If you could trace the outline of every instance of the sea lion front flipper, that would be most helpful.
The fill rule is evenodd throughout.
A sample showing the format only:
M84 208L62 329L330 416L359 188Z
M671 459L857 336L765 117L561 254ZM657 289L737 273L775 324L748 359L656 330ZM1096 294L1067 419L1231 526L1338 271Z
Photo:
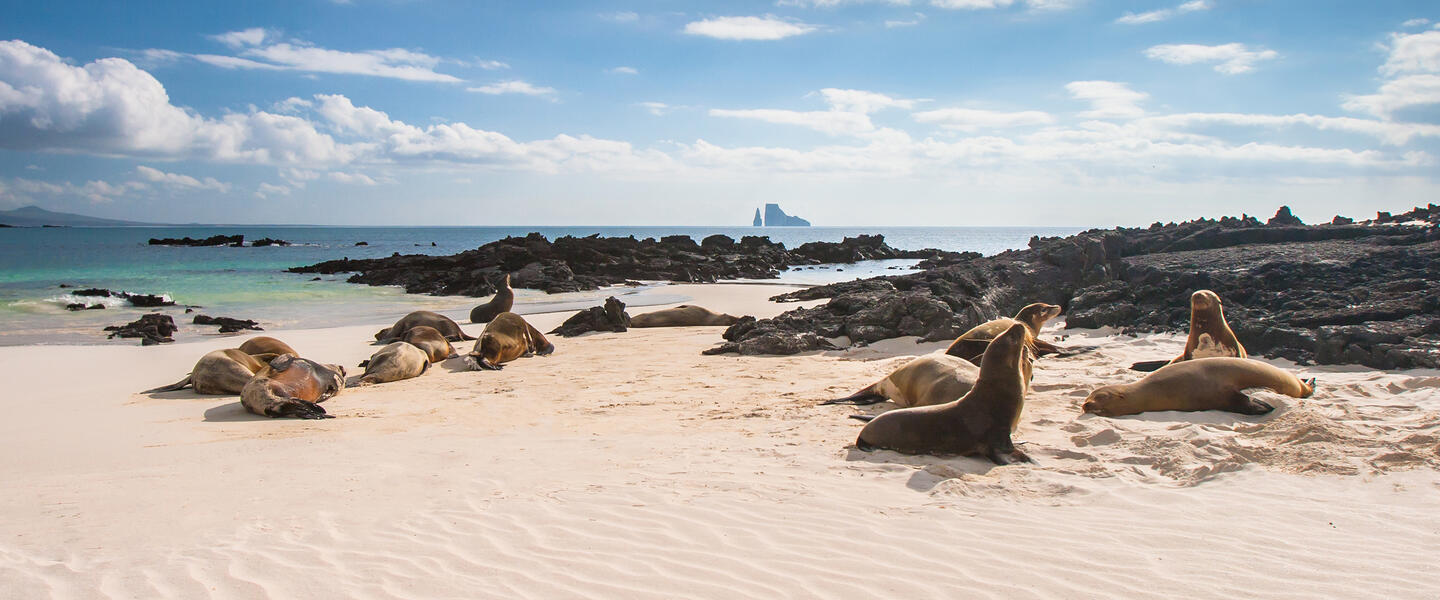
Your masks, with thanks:
M358 367L365 368L363 367L368 367L369 363L371 362L370 359L367 359L358 364Z
M1153 372L1169 364L1172 361L1166 360L1160 360L1156 361L1144 361L1133 363L1130 370L1145 372Z
M1058 347L1048 342L1037 339L1033 339L1032 341L1037 351L1037 355L1042 356L1053 354L1061 354L1062 350Z
M864 422L869 422L875 419L878 415L860 414L852 414L847 417L854 419Z
M838 404L861 405L870 405L886 401L886 397L880 394L870 391L867 389L849 396L830 400L821 403L818 405L834 405Z
M192 384L192 375L187 375L185 378L176 383L148 390L141 392L146 394L173 391L178 391Z
M1273 406L1265 402L1252 398L1240 391L1236 391L1230 399L1229 411L1247 415L1261 415L1266 414L1274 410Z
M1008 431L1001 430L990 435L986 441L986 451L985 456L997 465L1006 465L1018 462L1032 462L1028 455L1015 449Z
M324 408L317 404L299 399L287 399L288 401L267 410L268 416L275 417L292 417L302 419L318 419L335 418L327 413Z

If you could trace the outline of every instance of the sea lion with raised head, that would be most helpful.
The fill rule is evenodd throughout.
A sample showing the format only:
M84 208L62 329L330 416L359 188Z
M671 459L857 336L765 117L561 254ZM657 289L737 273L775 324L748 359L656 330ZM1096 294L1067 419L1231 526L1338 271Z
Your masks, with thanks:
M631 326L636 328L659 327L705 326L730 326L738 322L741 318L728 314L716 313L703 307L690 305L682 305L674 307L637 315L631 317Z
M402 341L412 344L426 353L430 363L437 363L458 355L446 337L433 327L425 326L420 326L411 329L403 336Z
M387 345L372 355L368 360L361 364L366 369L356 385L367 385L397 381L420 376L427 371L431 364L430 357L426 351L408 342L398 341Z
M472 309L469 319L473 323L487 323L499 314L512 311L514 301L514 292L510 285L510 274L505 274L501 285L489 301Z
M423 326L432 327L441 333L447 340L454 341L472 340L477 339L467 335L456 322L445 316L431 311L414 311L403 317L390 328L380 330L375 336L376 341L382 343L388 343L402 339L405 333L414 327Z
M1017 323L992 340L982 359L978 376L973 388L958 400L938 405L898 409L883 413L873 419L862 429L855 443L860 450L888 449L911 454L982 455L999 465L1031 460L1015 448L1010 436L1018 426L1027 387L1021 364L1028 360L1028 331L1025 325Z
M1083 412L1104 416L1116 416L1167 410L1184 411L1221 410L1250 415L1267 414L1275 408L1269 404L1249 397L1243 391L1250 388L1265 388L1296 398L1308 398L1314 393L1315 379L1304 381L1292 374L1262 361L1230 357L1209 357L1183 361L1165 366L1134 383L1099 387L1090 393L1083 405Z
M485 329L477 340L471 352L466 355L466 360L471 370L485 369L490 370L500 370L505 362L533 354L548 355L554 351L554 345L547 340L542 333L528 323L519 315L512 312L506 312L498 315L488 323Z
M1222 304L1218 295L1209 290L1198 290L1193 293L1190 300L1191 310L1190 326L1185 348L1179 356L1168 361L1145 361L1132 364L1132 370L1153 371L1164 366L1198 358L1215 357L1226 357L1247 358L1248 354L1229 326L1224 316Z
M940 353L935 353L919 357L898 368L883 379L846 397L823 402L822 405L839 404L869 405L889 400L899 407L927 406L941 404L958 399L972 389L980 369L967 360Z
M283 355L273 359L244 386L240 393L242 406L253 414L270 417L292 417L304 419L316 419L331 418L319 404L344 389L345 369L338 365L324 365L308 359Z
M981 356L989 345L990 341L1017 323L1024 324L1030 333L1031 343L1039 356L1061 352L1058 347L1038 339L1038 335L1046 322L1060 314L1062 307L1043 303L1033 303L1024 307L1012 318L999 318L976 326L960 335L946 350L946 354L968 360L977 365L981 362Z
M289 354L297 357L301 355L287 344L280 340L272 337L264 336L258 336L247 340L239 346L239 350L251 355L272 354L276 355Z
M275 358L275 354L252 355L237 349L223 349L209 352L199 359L188 376L176 383L148 390L142 393L151 393L176 391L192 385L196 393L205 394L237 394L253 376L265 366L266 361Z

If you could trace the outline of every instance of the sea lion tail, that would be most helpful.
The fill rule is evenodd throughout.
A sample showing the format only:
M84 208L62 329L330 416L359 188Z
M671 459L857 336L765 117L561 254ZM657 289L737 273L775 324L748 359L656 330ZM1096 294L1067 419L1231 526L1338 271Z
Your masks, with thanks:
M188 375L180 381L173 384L152 389L141 392L146 394L153 393L175 391L180 390L192 384L193 375Z
M879 403L888 399L884 396L874 392L870 386L860 391L845 397L830 400L820 403L821 406L826 405L846 404L853 405L869 405Z
M1145 372L1153 372L1169 364L1172 361L1166 360L1160 360L1156 361L1144 361L1133 363L1130 370Z
M852 414L847 417L854 419L864 422L869 422L875 419L877 415L861 414ZM860 444L857 442L857 446Z

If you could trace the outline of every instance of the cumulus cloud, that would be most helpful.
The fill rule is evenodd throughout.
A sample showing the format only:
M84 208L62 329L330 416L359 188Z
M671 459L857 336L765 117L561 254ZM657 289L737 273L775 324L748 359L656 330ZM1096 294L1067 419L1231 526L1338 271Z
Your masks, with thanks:
M239 55L196 54L186 55L167 50L152 49L145 51L146 56L165 57L187 56L203 63L226 69L271 70L357 75L425 82L455 83L463 81L456 77L435 71L442 59L418 51L396 48L353 52L322 48L301 40L277 41L274 33L260 27L210 36L214 40L236 51ZM504 63L482 61L478 66L485 68L500 68Z
M1332 117L1306 114L1276 115L1229 113L1182 113L1143 118L1133 122L1137 127L1165 130L1181 130L1211 124L1275 128L1304 126L1321 131L1334 131L1358 134L1373 137L1389 145L1405 145L1417 137L1440 138L1440 125L1399 123L1347 117Z
M824 88L820 92L826 103L835 110L868 114L887 108L911 109L917 101L910 99L894 98L883 94L861 90L830 88Z
M1383 74L1392 76L1407 73L1440 73L1440 30L1431 30L1415 34L1391 34L1388 58L1380 70Z
M686 23L683 31L688 34L727 40L777 40L809 33L817 30L818 26L785 20L769 15L762 17L746 16L733 16L719 17Z
M96 203L108 203L128 194L148 189L145 183L132 181L115 184L101 180L93 180L80 184L69 182L56 183L22 178L13 178L6 182L0 181L0 202L15 206L40 203L45 200L69 198L77 198Z
M1426 18L1414 18L1405 21L1400 25L1403 27L1421 27L1429 24L1430 20Z
M556 94L556 89L543 86L537 86L521 80L509 80L477 87L467 87L467 91L491 95L515 94L535 96L546 96Z
M801 126L830 135L861 135L878 130L867 115L888 108L911 109L917 100L894 98L883 94L861 90L826 88L819 91L831 110L817 111L801 111L774 109L710 109L709 116L754 120L778 124Z
M1186 65L1200 63L1215 63L1214 70L1224 74L1238 74L1252 71L1256 62L1272 60L1279 56L1276 51L1265 49L1252 50L1239 42L1212 46L1192 44L1167 44L1153 46L1144 51L1148 58L1172 64Z
M1348 110L1368 113L1387 120L1398 118L1397 114L1415 108L1440 104L1440 29L1413 34L1391 34L1388 45L1382 45L1388 52L1387 59L1378 70L1388 77L1374 94L1348 96L1341 106Z
M223 193L228 193L230 189L230 184L221 182L212 177L207 177L202 180L188 175L169 173L147 166L140 165L135 168L142 179L170 187L199 190L211 190Z
M1212 4L1207 0L1190 0L1174 7L1155 10L1142 13L1128 13L1114 21L1118 24L1124 24L1135 25L1163 21L1179 15L1194 12L1212 9Z
M913 113L913 117L917 122L935 124L946 129L967 132L972 132L984 129L995 129L1052 124L1057 120L1050 114L1039 111L1029 111L1007 112L959 108L950 108Z
M1078 114L1082 117L1099 119L1126 118L1136 118L1144 115L1144 111L1138 104L1148 98L1148 94L1131 90L1126 83L1097 80L1071 82L1065 86L1067 90L1074 98L1090 102L1092 109Z

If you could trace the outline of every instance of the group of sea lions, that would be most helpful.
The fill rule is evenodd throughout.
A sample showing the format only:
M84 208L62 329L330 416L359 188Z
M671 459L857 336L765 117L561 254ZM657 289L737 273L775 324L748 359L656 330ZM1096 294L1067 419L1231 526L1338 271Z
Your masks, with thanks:
M851 415L867 422L855 444L860 450L887 449L914 454L983 455L998 465L1030 459L1014 448L1010 435L1016 429L1036 357L1065 351L1035 338L1046 321L1060 314L1059 306L1038 303L1026 306L1012 319L996 319L965 332L943 353L918 358L857 393L822 404L870 404L890 399L900 408L875 416ZM1180 356L1160 364L1138 363L1131 368L1155 371L1135 383L1103 386L1092 391L1083 404L1083 412L1107 417L1166 410L1188 411L1223 410L1249 415L1267 414L1275 407L1246 395L1243 390L1263 387L1298 399L1313 395L1315 379L1306 381L1267 363L1250 359L1225 320L1219 296L1208 290L1198 290L1191 295L1191 325L1185 349Z
M303 358L287 344L275 338L260 336L246 341L237 348L212 351L201 357L188 376L176 383L149 390L144 393L175 391L189 387L202 394L240 394L242 406L251 413L271 417L293 417L307 419L330 418L319 404L344 388L345 369L338 365L327 365Z

